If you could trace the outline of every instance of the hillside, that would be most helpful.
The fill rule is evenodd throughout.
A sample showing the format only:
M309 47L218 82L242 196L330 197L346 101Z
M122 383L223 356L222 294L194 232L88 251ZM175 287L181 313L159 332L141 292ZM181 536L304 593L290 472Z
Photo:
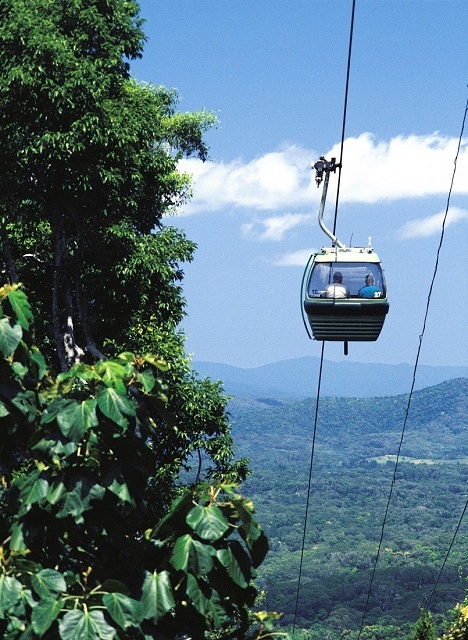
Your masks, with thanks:
M313 357L305 357L282 361L254 368L245 369L219 363L205 362L194 362L194 367L200 375L221 380L227 394L245 398L263 397L285 399L301 399L313 396L316 391L320 359ZM360 397L391 396L405 393L410 389L414 368L408 364L389 365L381 364L366 364L349 361L335 362L324 360L322 395L334 397ZM422 389L449 380L462 377L468 377L468 367L431 366L419 365L415 389Z
M322 398L319 407L303 571L298 611L298 624L309 631L311 640L327 637L338 640L344 627L356 631L361 621L394 470L394 458L399 446L408 397L400 395L381 398ZM467 498L468 460L468 440L465 435L468 424L468 378L450 381L415 392L409 413L383 543L365 623L383 627L391 640L411 638L409 628L431 592ZM260 577L266 590L268 608L285 611L284 624L293 620L306 502L315 406L315 399L296 402L257 402L238 399L231 404L233 430L238 454L250 457L253 473L243 489L253 498L262 522L270 538L271 550ZM435 611L446 611L454 605L468 586L468 522L463 521L430 606Z

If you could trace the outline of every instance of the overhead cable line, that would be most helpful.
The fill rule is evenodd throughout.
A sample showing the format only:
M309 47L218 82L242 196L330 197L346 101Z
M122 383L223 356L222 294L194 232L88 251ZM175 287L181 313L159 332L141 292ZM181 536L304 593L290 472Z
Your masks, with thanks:
M301 548L299 572L297 586L295 608L293 623L293 634L295 631L297 617L304 556L305 544L307 528L307 524L310 501L315 445L319 407L321 382L324 356L325 341L322 341L322 346L317 390L313 433L310 462L306 505ZM336 230L336 226L339 200L341 169L341 163L343 155L344 140L345 136L350 72L355 10L356 0L352 0L352 5L347 67L342 126L340 159L334 219L334 234ZM306 270L303 277L303 283L305 275Z
M459 530L468 507L468 499L465 504L449 546L433 588L427 600L426 608L428 609L444 569ZM468 98L465 105L465 108L459 140L456 155L454 161L454 166L451 183L448 196L445 214L443 222L443 230L444 230L450 203L451 195L455 178L458 158L463 137L466 120L468 109ZM439 253L442 243L442 237L439 246L439 250L437 256L438 261ZM435 275L434 273L433 282L434 282Z
M340 156L338 167L339 168L338 175L337 188L334 217L333 234L336 235L336 230L338 210L340 189L342 164L344 147L347 113L347 109L351 63L352 48L354 27L355 8L356 0L353 0L352 5L351 19L349 39L347 69L345 91L343 114Z
M468 107L468 101L467 99L456 155L454 161L454 167L448 195L445 213L442 223L440 239L436 255L435 265L427 299L422 331L419 337L419 344L415 361L411 387L405 412L405 416L398 449L394 467L393 475L382 525L381 534L372 573L365 606L357 639L360 640L369 603L374 579L383 541L385 528L394 486L396 482L396 476L400 460L400 456L410 408L412 400L421 350L427 322L433 289L438 270L440 253L442 248L445 232L445 228L449 210L454 181L456 173L457 163L462 141ZM459 527L467 507L466 505L459 523ZM453 538L451 545L455 542Z
M295 630L298 608L301 580L304 556L305 542L307 527L308 514L309 510L312 479L313 464L317 427L319 403L323 364L324 355L325 341L323 341L322 346L319 372L315 411L313 434L310 460L306 505L304 520L303 533L301 548L299 572L297 585L294 617L293 624L293 635Z

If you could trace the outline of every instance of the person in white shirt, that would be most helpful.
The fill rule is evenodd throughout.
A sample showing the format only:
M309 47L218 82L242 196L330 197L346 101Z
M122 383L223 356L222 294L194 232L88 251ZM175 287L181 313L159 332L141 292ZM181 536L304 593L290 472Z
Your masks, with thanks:
M333 283L328 286L325 292L325 298L339 298L343 299L345 298L349 298L350 294L348 287L342 284L342 273L338 271L333 274Z

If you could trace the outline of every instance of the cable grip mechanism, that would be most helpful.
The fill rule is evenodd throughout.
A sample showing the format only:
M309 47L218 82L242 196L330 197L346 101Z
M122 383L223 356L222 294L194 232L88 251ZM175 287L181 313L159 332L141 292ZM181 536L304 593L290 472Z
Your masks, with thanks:
M327 161L324 156L320 156L319 161L315 162L311 167L316 170L315 179L317 187L319 187L323 179L324 171L327 175L331 172L335 172L337 168L341 168L341 163L336 163L336 158L332 158L331 161Z

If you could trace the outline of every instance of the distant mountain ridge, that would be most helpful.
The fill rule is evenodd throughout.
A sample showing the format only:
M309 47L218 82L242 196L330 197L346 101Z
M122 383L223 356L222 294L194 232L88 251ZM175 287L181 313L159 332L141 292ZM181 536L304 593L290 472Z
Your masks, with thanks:
M320 359L312 356L280 361L254 368L245 369L226 364L198 361L193 362L194 368L201 377L207 376L215 380L222 380L225 393L238 397L252 398L301 399L313 397L316 393L320 363ZM322 375L321 392L322 396L339 397L370 397L399 395L409 392L412 383L414 366L408 364L386 365L388 364L362 363L345 361L339 362L324 360ZM415 386L416 390L436 385L447 380L468 377L468 366L440 366L418 365Z

